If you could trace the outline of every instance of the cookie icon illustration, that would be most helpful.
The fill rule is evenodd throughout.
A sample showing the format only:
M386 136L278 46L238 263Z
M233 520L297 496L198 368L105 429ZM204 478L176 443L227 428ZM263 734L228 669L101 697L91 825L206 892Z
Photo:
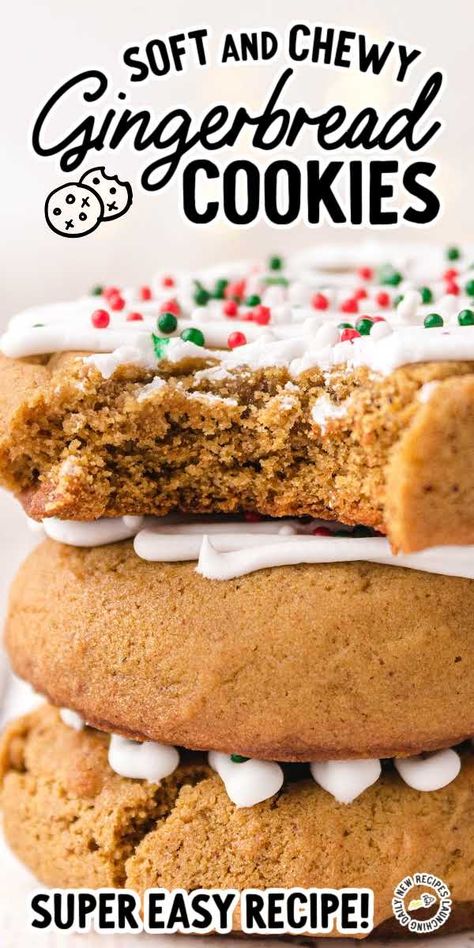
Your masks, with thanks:
M104 167L98 167L85 172L80 179L81 184L84 184L93 189L100 197L104 206L103 221L112 220L121 216L128 210L132 203L133 199L133 194L132 189L129 183L120 181L118 177L106 173Z
M67 237L76 238L91 233L98 227L104 216L104 205L102 199L96 191L85 184L79 183L69 183L56 188L48 197L45 204L45 214L47 223L56 234Z

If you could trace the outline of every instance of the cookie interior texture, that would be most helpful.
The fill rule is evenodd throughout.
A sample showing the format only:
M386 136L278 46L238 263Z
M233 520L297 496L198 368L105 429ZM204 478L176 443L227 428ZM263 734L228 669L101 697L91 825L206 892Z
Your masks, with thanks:
M469 580L367 563L304 565L263 570L225 583L199 577L192 563L159 564L142 561L129 541L90 549L73 548L48 540L35 549L20 570L11 591L6 643L14 670L58 706L72 708L97 727L195 749L214 749L274 760L313 760L395 756L455 745L474 734L474 583Z
M128 886L142 893L146 887L253 887L369 886L375 890L376 926L390 918L393 889L402 877L425 866L447 881L459 906L458 926L471 923L474 898L474 756L467 753L458 779L443 790L428 794L413 791L389 771L349 807L337 803L311 780L303 779L286 784L278 796L250 809L237 809L229 800L221 782L199 755L194 755L160 785L122 778L112 772L107 762L108 736L89 729L79 733L63 725L56 710L45 706L11 725L4 737L0 757L5 832L10 845L45 885L64 887Z
M430 363L400 368L387 377L375 376L368 369L323 371L314 368L291 380L286 368L271 368L255 371L242 367L217 380L196 377L196 372L210 363L159 364L165 384L146 399L138 397L155 374L126 365L107 380L76 354L68 353L45 361L0 359L0 477L3 484L19 495L29 515L82 519L129 514L162 514L175 509L192 512L254 510L274 516L320 516L353 524L362 523L388 533L395 547L411 552L429 545L474 542L474 488L465 457L474 451L474 380L471 363ZM312 407L321 395L327 395L335 408L345 405L342 417L330 419L323 431L311 418ZM441 383L425 405L419 400L420 386L435 379Z

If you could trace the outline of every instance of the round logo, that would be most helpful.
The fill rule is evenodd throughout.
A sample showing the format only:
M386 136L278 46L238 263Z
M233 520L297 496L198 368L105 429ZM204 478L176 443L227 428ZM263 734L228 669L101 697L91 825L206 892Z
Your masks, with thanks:
M418 873L405 877L395 888L392 903L393 914L401 926L416 934L428 934L437 930L443 926L449 917L452 907L451 893L445 882L431 873Z

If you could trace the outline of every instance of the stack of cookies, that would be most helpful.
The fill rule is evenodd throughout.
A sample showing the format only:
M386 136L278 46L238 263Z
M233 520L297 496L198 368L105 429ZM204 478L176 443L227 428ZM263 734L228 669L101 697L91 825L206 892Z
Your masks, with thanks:
M453 912L443 931L466 928L474 923L474 555L474 274L470 257L457 246L442 250L366 247L350 254L330 247L286 262L281 257L197 274L162 274L139 288L99 287L79 301L28 310L13 319L0 344L0 479L17 496L32 524L47 535L22 567L12 589L6 639L12 667L50 702L12 725L4 737L1 761L4 827L9 844L45 884L57 887L209 888L362 886L374 888L377 931L391 932L393 891L404 876L428 870L451 888Z

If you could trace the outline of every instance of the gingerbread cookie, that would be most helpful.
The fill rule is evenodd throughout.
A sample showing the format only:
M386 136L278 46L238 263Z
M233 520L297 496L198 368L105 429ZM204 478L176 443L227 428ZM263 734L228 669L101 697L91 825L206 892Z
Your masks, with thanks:
M5 638L14 670L57 705L73 709L95 725L131 736L191 747L233 752L260 759L304 761L411 755L453 745L474 735L474 639L472 632L474 581L363 562L277 567L220 582L197 575L193 564L145 561L135 553L130 540L89 549L70 547L48 540L30 555L13 584ZM171 550L174 536L164 535Z
M1 342L0 405L4 436L0 444L0 480L17 494L32 517L54 516L82 520L104 516L247 510L273 516L316 516L372 527L388 535L394 547L409 552L435 545L474 543L474 493L471 462L474 457L474 311L469 307L474 288L467 262L431 276L420 286L417 268L359 267L354 271L314 273L274 256L266 265L231 270L225 278L162 275L154 284L136 288L100 287L98 295L61 309L42 308L16 316ZM21 360L40 356L44 362L42 371ZM39 435L47 420L50 432L47 444ZM11 378L21 379L13 397ZM107 424L97 425L97 413Z
M469 927L473 922L474 884L474 759L471 751L466 753L458 780L430 795L406 787L391 769L349 807L339 803L304 774L285 785L276 800L267 800L250 809L236 807L229 799L220 779L199 755L184 760L174 773L157 784L115 775L108 763L108 737L90 729L78 733L60 722L57 712L47 706L9 726L1 751L3 786L1 798L6 836L13 849L46 885L57 887L130 887L141 893L148 887L182 888L307 887L369 886L375 893L375 924L382 935L391 929L393 888L405 877L425 865L449 885L454 903L451 928Z

